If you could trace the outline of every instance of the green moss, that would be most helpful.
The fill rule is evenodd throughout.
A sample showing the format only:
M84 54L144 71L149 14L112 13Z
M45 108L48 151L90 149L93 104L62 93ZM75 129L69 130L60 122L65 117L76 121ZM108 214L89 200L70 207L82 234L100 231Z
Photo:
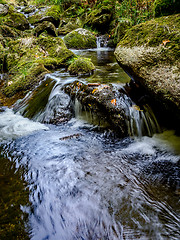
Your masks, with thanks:
M45 10L41 10L36 13L28 18L29 22L32 24L33 24L44 21L49 21L53 23L56 27L58 27L60 20L61 9L60 5L52 5L52 6L45 8L43 9Z
M6 86L4 89L4 94L9 97L20 91L24 91L29 89L31 88L37 83L41 80L40 75L48 72L46 68L41 64L35 63L27 63L20 67L19 72L18 72L11 81L11 78L9 81L9 86Z
M173 14L178 13L180 12L180 1L178 0L155 0L154 5L154 11L155 17L164 16Z
M10 10L7 16L1 17L1 23L5 24L11 27L13 27L20 30L24 30L29 28L29 24L26 18L23 14L15 12L12 12L11 14Z
M0 26L0 33L5 37L10 37L11 38L18 37L19 34L18 34L17 30L2 23Z
M81 49L96 48L96 38L90 31L83 29L76 29L65 36L64 39L65 43L68 48Z
M136 46L146 46L155 47L160 45L164 46L164 50L163 50L162 54L166 54L169 59L175 60L179 58L180 56L180 30L179 32L180 26L180 14L174 14L176 15L172 15L165 17L157 18L144 23L142 23L133 27L127 31L124 37L119 43L118 45L123 46L131 47ZM167 40L168 40L167 43L162 43Z
M86 58L78 57L80 58L76 58L75 61L74 60L68 68L68 71L73 75L77 75L92 74L95 69L95 67L93 63L92 63L90 59Z

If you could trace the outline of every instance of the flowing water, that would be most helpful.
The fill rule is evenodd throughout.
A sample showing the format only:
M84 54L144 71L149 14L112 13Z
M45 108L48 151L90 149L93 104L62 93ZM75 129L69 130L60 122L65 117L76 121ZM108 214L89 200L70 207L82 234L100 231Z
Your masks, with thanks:
M115 88L122 87L129 81L129 77L118 66L113 56L113 51L105 48L98 48L97 50L81 51L75 52L91 58L97 69L95 74L85 79L81 77L71 77L63 70L46 76L44 82L37 88L35 96L30 94L15 107L16 113L9 108L0 113L0 146L1 152L0 156L1 200L1 239L23 239L42 240L104 240L139 239L143 240L180 239L180 139L172 130L161 132L154 114L149 110L143 113L128 97L123 100L130 118L129 123L130 134L137 136L120 139L104 124L97 126L90 113L81 111L81 106L77 100L72 104L70 99L62 90L62 84L77 80L106 83L113 83ZM52 119L58 117L62 120L60 124L56 125L51 124ZM141 125L146 125L146 134L142 131Z

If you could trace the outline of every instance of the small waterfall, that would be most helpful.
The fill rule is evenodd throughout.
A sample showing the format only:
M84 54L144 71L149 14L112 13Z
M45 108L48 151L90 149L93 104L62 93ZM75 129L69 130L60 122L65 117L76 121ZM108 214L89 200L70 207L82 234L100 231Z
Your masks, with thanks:
M54 124L66 121L70 119L72 115L72 111L70 102L70 98L62 89L62 83L61 78L56 76L56 74L47 74L44 79L36 89L32 92L26 95L24 99L17 103L14 107L14 111L20 113L24 116L29 118L35 121L38 121L44 123L54 123Z
M96 40L97 44L97 49L103 48L107 47L108 43L108 36L104 35L97 37L97 42Z

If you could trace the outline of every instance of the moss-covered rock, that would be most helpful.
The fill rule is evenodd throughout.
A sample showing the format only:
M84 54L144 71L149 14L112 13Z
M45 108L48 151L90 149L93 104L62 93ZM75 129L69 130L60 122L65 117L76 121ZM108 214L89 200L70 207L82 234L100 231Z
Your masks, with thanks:
M95 67L93 63L92 63L90 59L86 58L79 57L75 59L68 68L69 73L72 75L84 75L88 74L89 75L93 73L95 69Z
M180 46L179 42L180 36L180 14L177 14L152 20L135 26L128 30L124 38L119 43L115 51L115 55L119 64L141 85L145 88L148 93L152 96L152 102L154 102L161 112L168 111L172 117L178 129L179 128L180 114L180 67L179 63L180 55Z
M79 28L83 26L80 24L74 19L74 22L72 19L68 19L68 22L61 21L60 24L59 28L58 29L58 35L65 35L69 33L74 30Z
M12 82L11 80L8 81L8 85L4 88L4 92L6 96L10 97L14 95L16 93L20 91L24 91L30 89L42 79L47 72L48 74L48 72L46 68L45 69L43 64L33 63L32 64L30 67L29 64L24 64L26 65L22 66L18 73L17 75L16 73L15 80L14 78Z
M55 26L56 27L58 27L60 22L60 19L61 9L60 5L51 5L53 6L45 7L43 8L38 11L34 14L28 18L29 22L33 25L37 23L40 23L46 21L52 22Z
M155 17L157 17L169 15L173 14L178 13L180 12L180 1L178 0L155 0L154 5L154 9Z
M64 38L65 43L68 48L81 49L96 48L97 46L96 41L96 37L89 31L85 29L79 28L67 34Z
M25 16L21 13L15 12L10 12L10 10L6 16L0 18L0 22L3 24L7 25L7 26L15 28L21 30L29 29L29 23Z
M52 22L45 21L37 25L37 27L35 27L34 31L34 35L38 37L41 33L46 32L46 33L55 37L57 36L56 32L56 28L55 28L54 24L50 23Z

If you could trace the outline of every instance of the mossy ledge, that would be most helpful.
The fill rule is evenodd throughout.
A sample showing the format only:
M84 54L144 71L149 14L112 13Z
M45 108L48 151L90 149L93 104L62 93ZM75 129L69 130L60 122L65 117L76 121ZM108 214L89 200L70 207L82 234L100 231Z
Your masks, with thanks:
M179 130L180 112L180 67L179 61L180 53L180 47L179 43L180 35L180 14L173 15L159 18L135 26L130 29L119 43L115 51L115 55L118 62L135 80L137 82L150 94L152 102L155 103L157 109L159 109L162 114L171 116L169 120L171 123L171 119L178 130Z

